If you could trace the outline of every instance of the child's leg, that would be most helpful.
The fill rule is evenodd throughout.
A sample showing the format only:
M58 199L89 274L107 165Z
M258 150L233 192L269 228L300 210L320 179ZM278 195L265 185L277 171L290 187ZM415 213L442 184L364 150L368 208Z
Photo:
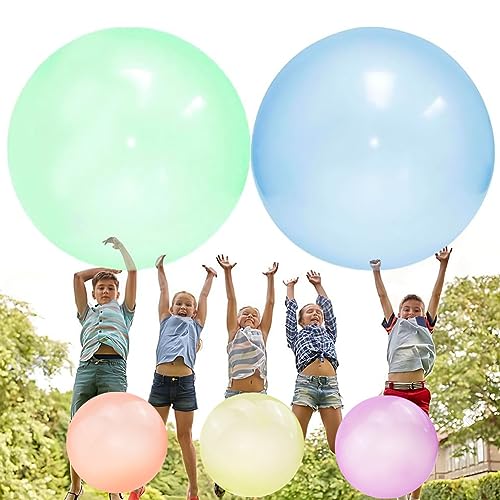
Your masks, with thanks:
M322 421L326 431L327 439L328 444L331 451L335 454L335 440L338 429L342 420L341 408L333 408L320 408L319 411Z
M391 395L401 397L411 401L421 408L429 416L429 410L431 398L431 394L427 387L421 389L415 390L397 390L386 388L383 395ZM420 493L423 485L421 485L412 493L410 498L413 500L416 500L420 498Z
M299 422L303 432L304 438L306 438L307 430L308 425L310 420L313 413L313 409L308 406L304 406L293 404L292 407L292 411L295 415Z
M331 451L335 454L335 440L338 428L342 420L342 415L341 411L342 407L342 400L339 391L337 376L330 376L328 377L319 377L319 399L318 403L320 415L326 431L328 444Z
M160 415L164 423L165 424L166 424L168 417L170 406L163 406L161 407L155 407L155 408Z
M303 432L304 438L306 438L308 424L314 411L318 409L318 390L317 377L311 377L298 374L295 385L292 403L292 411L299 421Z
M197 496L198 492L197 475L196 452L192 440L192 428L194 415L194 411L181 411L175 410L175 415L177 431L177 436L181 449L184 463L189 482L188 499Z
M70 471L71 483L70 488L67 493L64 500L73 500L78 499L80 494L83 493L81 480L79 476L70 464Z
M74 383L70 413L72 419L80 407L98 394L96 383L96 366L88 362L81 362L77 370ZM82 484L81 479L70 463L70 474L71 484L68 492L72 494L66 496L68 500L74 500L75 496L82 492Z
M97 363L96 380L98 394L103 394L111 392L127 392L126 362L123 358L118 359L102 359ZM109 500L119 500L123 498L122 493L108 493Z

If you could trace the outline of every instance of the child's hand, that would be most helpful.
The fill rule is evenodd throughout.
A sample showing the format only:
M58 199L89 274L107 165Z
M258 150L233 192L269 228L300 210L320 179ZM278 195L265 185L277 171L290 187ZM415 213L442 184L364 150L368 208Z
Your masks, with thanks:
M271 276L275 274L276 273L278 269L279 263L275 262L274 262L272 267L271 267L265 272L262 273L267 276Z
M165 256L166 255L162 255L158 257L155 263L155 267L158 269L159 267L163 267L163 263Z
M452 251L452 247L448 250L447 246L446 246L437 253L435 253L435 255L436 259L440 262L448 262L448 260Z
M381 267L381 260L379 259L374 259L369 261L371 267L373 271L380 271Z
M286 280L288 281L283 280L284 285L289 286L293 286L298 282L299 278L300 277L297 277L292 279Z
M216 257L216 259L220 266L225 270L231 270L236 264L237 263L232 264L228 261L228 257L221 254Z
M115 249L119 249L123 247L123 245L118 238L114 237L108 237L107 239L103 241L103 244L112 244L113 248Z
M205 265L202 265L202 266L207 272L209 277L210 276L217 277L217 275L216 271L212 268Z
M310 283L314 285L318 285L321 284L321 278L320 273L318 273L314 271L310 270L312 271L307 272L306 276Z

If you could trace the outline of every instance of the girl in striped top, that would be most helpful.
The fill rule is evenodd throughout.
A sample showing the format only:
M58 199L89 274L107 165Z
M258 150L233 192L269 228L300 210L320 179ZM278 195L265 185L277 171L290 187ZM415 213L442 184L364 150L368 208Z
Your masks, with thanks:
M267 365L266 344L268 335L271 327L275 296L274 283L274 276L278 268L278 263L274 262L272 266L263 273L267 278L267 291L265 308L261 319L259 310L252 306L246 306L238 310L232 278L232 270L236 263L231 264L227 256L217 255L217 261L224 271L227 299L228 361L229 383L225 394L226 398L243 393L254 392L266 392L267 386ZM215 483L214 490L217 497L222 497L225 491Z

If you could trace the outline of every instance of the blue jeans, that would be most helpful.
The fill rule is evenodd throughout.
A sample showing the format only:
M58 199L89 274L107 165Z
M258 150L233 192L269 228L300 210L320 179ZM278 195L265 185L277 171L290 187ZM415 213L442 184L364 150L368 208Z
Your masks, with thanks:
M81 406L95 396L109 392L126 392L127 388L126 363L125 359L97 359L94 357L87 361L81 361L77 370L73 391L71 407L71 419Z

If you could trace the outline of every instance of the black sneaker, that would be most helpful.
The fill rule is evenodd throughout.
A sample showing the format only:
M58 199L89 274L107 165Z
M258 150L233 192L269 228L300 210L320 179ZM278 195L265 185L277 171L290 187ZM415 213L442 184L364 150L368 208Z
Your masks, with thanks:
M217 484L218 483L214 483L214 487L213 489L215 494L218 498L222 498L224 496L225 492L226 491Z

